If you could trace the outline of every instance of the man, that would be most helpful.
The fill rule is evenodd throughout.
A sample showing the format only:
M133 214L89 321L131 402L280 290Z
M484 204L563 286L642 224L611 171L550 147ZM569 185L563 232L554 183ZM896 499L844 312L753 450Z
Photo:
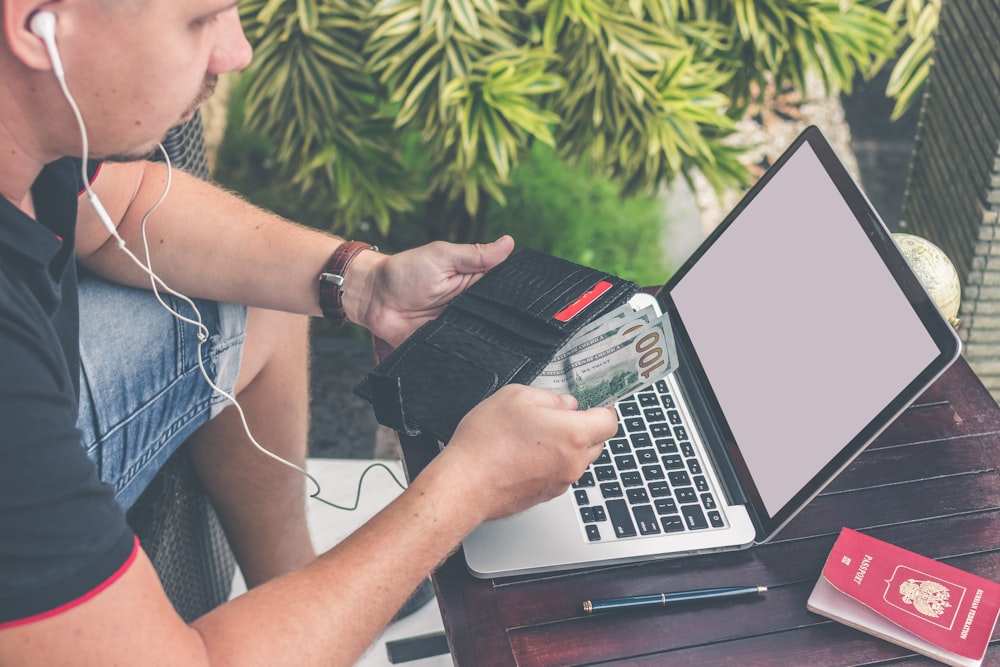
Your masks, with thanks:
M304 521L304 483L299 473L264 456L249 442L237 412L201 379L198 353L214 383L236 394L258 443L298 465L304 463L307 413L307 317L320 315L318 277L331 262L345 279L330 308L397 344L511 251L509 237L481 247L436 243L390 257L281 220L215 188L175 171L170 191L150 219L149 265L171 288L195 298L209 333L202 347L196 329L166 313L147 290L150 279L123 251L116 237L145 260L140 224L164 191L166 168L143 161L112 162L108 157L147 155L170 126L187 118L217 75L244 67L251 56L233 0L1 0L0 75L5 91L0 100L0 421L0 665L349 665L360 656L419 582L481 521L515 512L561 493L597 454L616 428L613 412L605 409L577 411L574 399L522 386L508 386L480 404L462 421L448 446L398 499L343 543L316 558ZM252 590L187 626L176 614L122 516L161 462L186 438ZM89 194L77 207L76 191L90 185L109 215L102 221ZM85 153L102 162L98 170L64 158ZM65 69L66 93L53 73L57 56ZM194 312L169 295L170 304L191 320ZM67 97L72 96L87 127L83 133Z

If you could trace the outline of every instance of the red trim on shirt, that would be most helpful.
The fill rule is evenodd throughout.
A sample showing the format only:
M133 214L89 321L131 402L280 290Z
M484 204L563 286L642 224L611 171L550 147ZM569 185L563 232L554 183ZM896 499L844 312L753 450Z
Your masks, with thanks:
M94 172L93 176L89 179L89 184L92 185L95 181L103 166L103 162L98 164ZM84 195L86 191L86 188L81 188L78 192L78 197Z
M35 615L5 623L0 623L0 630L11 628L35 622L56 616L86 602L110 586L123 576L136 559L139 552L139 541L137 535L134 539L132 552L123 565L107 579L92 590L77 598L55 608Z

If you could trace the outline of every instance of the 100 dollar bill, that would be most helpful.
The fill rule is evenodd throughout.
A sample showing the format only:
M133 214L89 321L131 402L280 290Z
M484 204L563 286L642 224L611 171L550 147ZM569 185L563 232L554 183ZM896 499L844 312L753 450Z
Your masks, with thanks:
M676 370L677 366L676 348L667 316L648 321L653 316L651 308L636 312L626 305L628 311L618 310L608 315L597 324L578 334L561 349L531 385L574 395L581 409L609 405Z

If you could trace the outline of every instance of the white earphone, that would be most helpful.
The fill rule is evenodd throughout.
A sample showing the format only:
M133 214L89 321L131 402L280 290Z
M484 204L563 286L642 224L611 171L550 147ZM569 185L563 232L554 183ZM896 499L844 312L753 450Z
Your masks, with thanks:
M56 42L55 33L57 20L54 12L42 10L32 15L29 20L29 29L44 42L53 69L53 73L61 86L62 91L74 114L80 129L82 146L83 170L83 179L87 196L102 223L112 236L116 238L120 246L124 248L124 242L118 234L117 229L100 200L90 187L86 174L86 167L88 148L88 139L84 122L74 98L68 89L65 79L65 73Z
M34 34L42 39L47 49L49 57L55 73L57 77L63 76L63 68L55 41L56 16L53 12L43 10L37 12L32 15L29 21L29 28Z

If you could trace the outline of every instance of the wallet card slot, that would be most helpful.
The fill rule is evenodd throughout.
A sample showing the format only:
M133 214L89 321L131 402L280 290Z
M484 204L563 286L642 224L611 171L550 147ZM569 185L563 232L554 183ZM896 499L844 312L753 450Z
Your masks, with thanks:
M560 328L545 320L505 305L477 299L465 299L460 302L452 301L452 312L446 315L446 319L480 337L487 337L526 347L527 351L539 354L552 353L566 335Z
M532 359L530 355L512 347L511 342L486 335L486 330L478 333L456 326L454 322L445 322L442 326L434 331L427 339L427 343L450 355L462 359L467 365L488 368L495 374L497 381L501 386L505 384ZM480 395L479 400L486 397Z

